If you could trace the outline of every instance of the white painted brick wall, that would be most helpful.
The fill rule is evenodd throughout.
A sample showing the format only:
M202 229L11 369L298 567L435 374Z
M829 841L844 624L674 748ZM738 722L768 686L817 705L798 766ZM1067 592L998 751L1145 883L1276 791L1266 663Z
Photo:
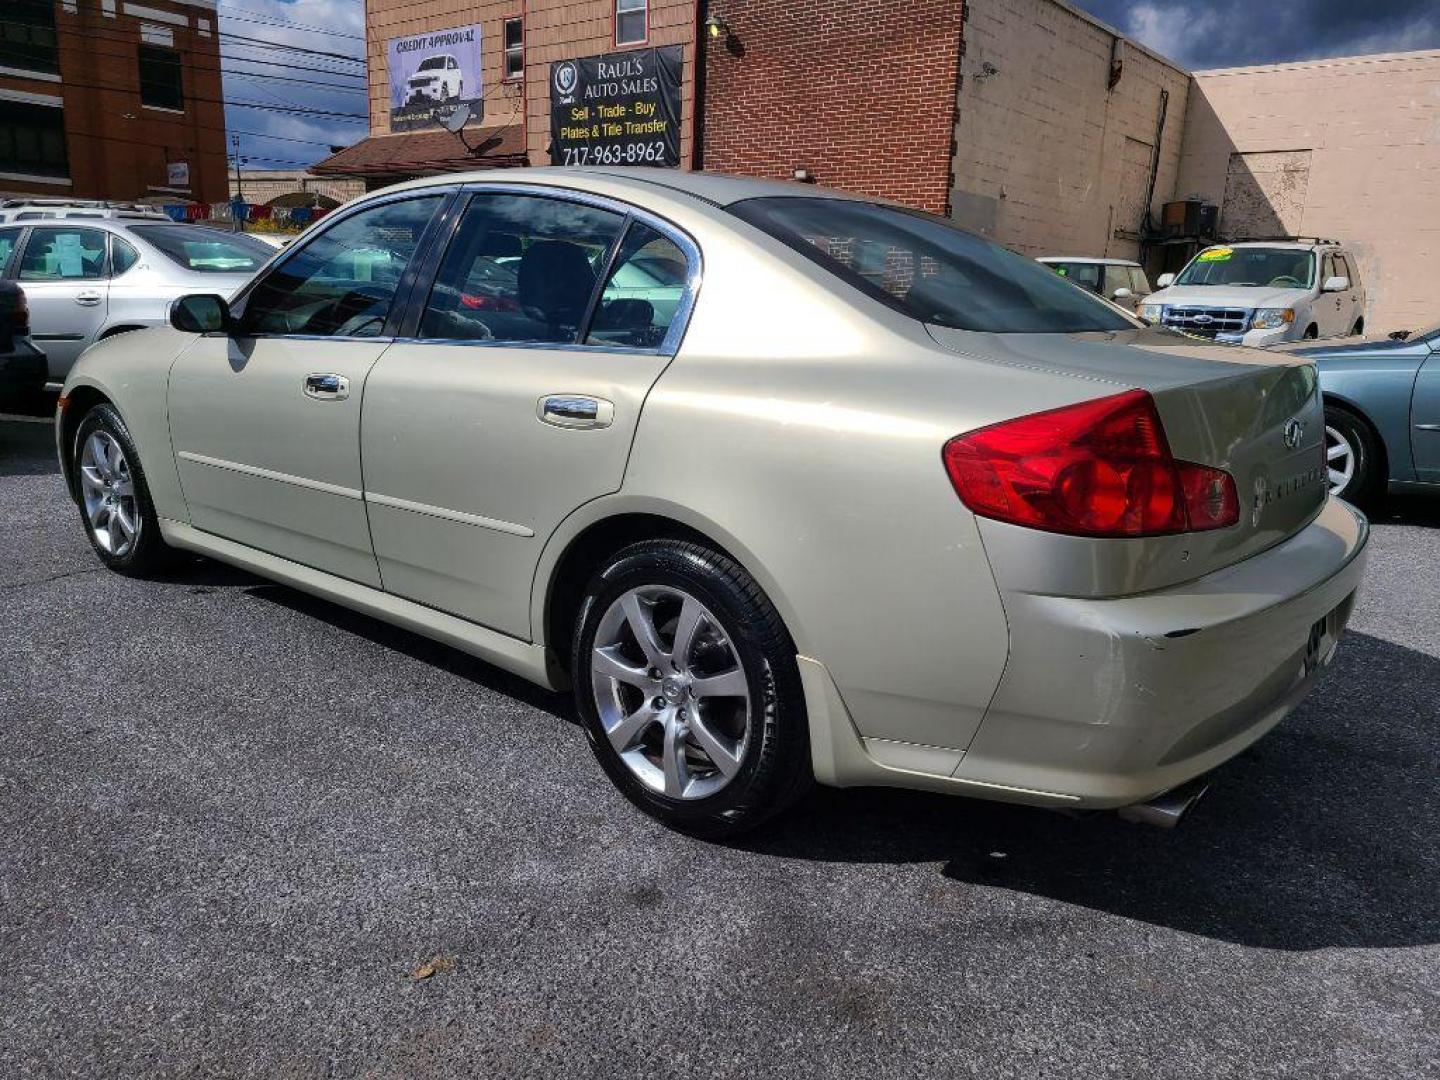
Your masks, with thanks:
M1190 79L1184 71L1126 42L1123 77L1113 91L1106 90L1114 34L1055 0L971 0L960 93L954 173L956 193L996 200L994 239L1023 253L1129 257L1139 254L1136 239L1116 237L1117 230L1137 234L1140 222L1119 221L1126 137L1153 145L1161 89L1171 93L1152 210L1157 223L1160 206L1173 196ZM983 76L986 63L998 68L998 74Z
M1310 150L1310 171L1299 231L1341 239L1355 249L1369 297L1367 331L1382 332L1434 323L1440 316L1440 50L1197 73L1191 99L1177 193L1221 202L1231 153Z

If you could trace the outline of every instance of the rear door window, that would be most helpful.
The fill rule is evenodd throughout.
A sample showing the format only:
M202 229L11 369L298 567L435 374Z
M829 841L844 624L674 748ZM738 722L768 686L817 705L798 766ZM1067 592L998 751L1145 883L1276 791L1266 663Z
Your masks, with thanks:
M436 339L558 344L576 344L597 287L626 219L619 213L558 198L481 192L470 199L440 267L419 326L420 338Z
M629 228L604 287L586 338L586 343L625 348L659 348L663 342L685 294L688 276L686 256L673 241L643 223L633 222Z
M20 280L35 282L102 279L106 272L106 234L101 230L90 228L35 227L25 246L17 276Z

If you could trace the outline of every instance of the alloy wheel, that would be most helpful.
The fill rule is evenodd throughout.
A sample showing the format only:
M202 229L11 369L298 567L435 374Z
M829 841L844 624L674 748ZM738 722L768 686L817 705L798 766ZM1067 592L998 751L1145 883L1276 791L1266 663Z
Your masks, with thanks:
M144 523L136 501L133 476L123 449L113 435L103 430L95 430L85 440L80 461L80 477L84 506L89 526L96 542L106 553L118 557L127 556L134 548Z
M1356 465L1356 451L1346 436L1335 427L1326 424L1325 431L1325 447L1329 489L1331 493L1337 493L1343 490L1353 478Z
M651 790L673 799L694 800L716 794L736 776L743 762L751 731L751 700L747 678L733 642L713 613L695 597L674 586L647 585L628 590L612 603L598 622L591 657L591 682L599 719L612 748L630 771Z

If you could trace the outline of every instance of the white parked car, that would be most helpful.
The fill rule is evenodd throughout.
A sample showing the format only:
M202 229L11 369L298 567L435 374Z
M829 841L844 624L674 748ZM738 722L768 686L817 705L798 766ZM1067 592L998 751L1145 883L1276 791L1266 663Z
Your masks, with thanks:
M1151 293L1151 286L1140 263L1129 260L1107 258L1044 256L1037 260L1068 280L1133 312L1142 300Z
M1366 297L1354 256L1332 240L1280 240L1215 245L1200 251L1178 275L1163 274L1157 281L1160 290L1145 299L1138 312L1143 319L1201 337L1261 347L1282 342L1363 334Z
M459 63L453 55L443 54L425 58L408 82L410 99L421 97L441 101L446 101L463 96L463 81Z

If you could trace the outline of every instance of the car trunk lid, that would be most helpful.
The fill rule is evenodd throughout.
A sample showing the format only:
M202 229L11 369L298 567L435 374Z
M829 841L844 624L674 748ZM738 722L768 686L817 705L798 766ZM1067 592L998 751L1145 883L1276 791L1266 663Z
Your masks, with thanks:
M1160 329L1058 335L978 334L932 327L931 334L946 348L989 362L1081 380L1091 385L1077 394L1077 400L1138 388L1152 394L1174 457L1225 470L1235 479L1241 516L1235 526L1211 532L1125 540L1081 540L1097 563L1089 579L1096 593L1136 592L1163 587L1218 570L1282 542L1312 521L1326 499L1323 410L1314 366L1299 357L1192 341ZM1115 573L1106 573L1105 561L1116 561Z

